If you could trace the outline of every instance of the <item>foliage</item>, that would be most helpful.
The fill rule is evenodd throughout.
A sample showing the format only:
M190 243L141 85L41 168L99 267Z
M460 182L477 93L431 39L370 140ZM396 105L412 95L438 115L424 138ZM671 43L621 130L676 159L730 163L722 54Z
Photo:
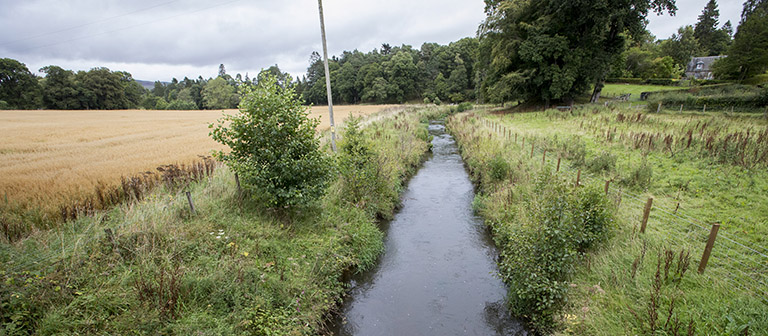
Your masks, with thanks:
M587 163L586 166L589 171L593 173L611 172L615 170L616 162L616 157L611 152L605 151L596 156Z
M329 68L334 101L338 103L399 103L427 98L433 103L436 97L443 101L459 102L474 98L474 64L477 57L477 39L465 38L445 46L433 43L424 43L420 50L408 45L396 46L383 45L381 49L365 53L357 51L344 51L340 57L329 58ZM316 104L327 104L323 63L319 54L313 53L310 58L306 76L298 82L298 89L306 102Z
M616 2L597 1L577 2L557 0L545 1L522 1L486 0L487 19L480 27L480 92L484 100L497 103L515 99L529 101L558 101L571 102L576 96L585 92L590 85L606 78L615 57L623 51L626 41L625 30L632 35L640 34L644 25L644 19L649 11L675 13L674 1L662 0L631 0ZM597 85L596 93L602 86Z
M352 117L346 120L345 130L340 147L340 152L338 157L341 179L340 198L349 203L366 210L373 217L387 214L385 209L391 209L398 193L392 187L393 180L384 170L383 162L377 160L382 156L375 152L373 147L364 135L360 125L360 119Z
M206 109L229 109L235 107L238 102L237 94L235 88L227 84L227 81L221 77L217 77L206 84L201 93L203 100L203 107Z
M719 16L719 12L716 0L709 0L699 16L694 31L694 37L698 40L707 56L713 56L722 55L727 49L731 41L732 27L730 21L726 22L721 29L717 28Z
M301 105L292 89L279 87L275 78L269 75L260 79L258 85L253 89L245 87L239 113L235 115L228 115L218 120L217 126L209 125L213 139L229 147L231 151L227 153L220 151L216 153L216 157L230 166L232 170L238 174L244 186L260 204L270 208L294 207L310 204L324 193L330 170L330 162L326 154L321 151L319 142L315 135L315 129L319 121L308 119L306 108Z
M739 25L732 44L728 51L728 57L717 61L712 67L717 78L743 80L754 76L763 74L768 68L768 29L764 29L768 24L768 1L747 1L742 12L742 21Z
M39 87L37 78L29 71L25 64L9 58L0 58L0 101L4 101L7 105L9 109L32 109L38 106Z

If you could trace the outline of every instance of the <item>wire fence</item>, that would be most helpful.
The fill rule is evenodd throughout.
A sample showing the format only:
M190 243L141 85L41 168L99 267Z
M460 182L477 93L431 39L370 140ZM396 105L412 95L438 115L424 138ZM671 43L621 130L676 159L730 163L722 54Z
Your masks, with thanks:
M721 282L738 291L759 298L768 305L768 248L757 244L735 234L723 231L717 231L711 253L700 269L703 276L714 282ZM678 201L667 199L655 199L648 215L647 230L645 234L659 235L672 246L676 246L690 251L693 261L701 266L706 246L712 235L712 227L717 224L695 217L679 207ZM487 119L481 119L481 126L513 143L526 154L530 153L530 159L543 163L565 175L573 176L574 184L606 183L607 188L606 192L615 195L618 201L619 210L631 212L636 209L637 217L631 216L629 220L639 226L648 197L625 188L617 187L600 176L583 171L564 162L558 156L544 150L537 149L535 140L528 140L523 147L511 129ZM678 204L673 210L664 204Z

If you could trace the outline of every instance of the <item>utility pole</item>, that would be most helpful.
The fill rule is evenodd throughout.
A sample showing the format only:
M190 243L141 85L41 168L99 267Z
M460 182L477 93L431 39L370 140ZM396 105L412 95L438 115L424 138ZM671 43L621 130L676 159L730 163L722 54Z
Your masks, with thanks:
M333 152L336 152L335 133L335 127L333 113L333 109L332 94L328 61L327 45L326 41L326 37L322 4L322 0L318 0L320 22L323 48L324 64L325 77L326 83L328 104L330 120L331 140L331 145Z

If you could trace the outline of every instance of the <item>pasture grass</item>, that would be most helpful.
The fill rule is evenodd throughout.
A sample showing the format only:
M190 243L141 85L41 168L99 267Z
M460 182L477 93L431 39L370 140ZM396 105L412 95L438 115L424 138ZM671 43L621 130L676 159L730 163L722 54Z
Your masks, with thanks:
M24 230L49 227L60 221L62 208L83 202L94 197L97 188L108 189L119 185L122 177L136 176L145 172L157 173L156 167L169 164L189 164L200 161L200 157L225 148L210 138L208 125L221 116L223 111L159 111L137 110L107 111L0 111L0 222L23 222L30 226ZM340 124L350 116L370 116L402 107L387 105L335 106L336 121ZM309 117L320 117L319 131L327 130L329 126L327 106L313 106Z
M630 84L614 83L606 83L602 91L602 97L608 99L625 94L631 94L630 99L632 101L640 101L640 96L642 92L670 91L683 90L687 88L683 87L671 86L649 85Z
M368 125L362 132L385 176L374 181L383 185L372 188L395 190L370 212L366 204L352 203L340 194L344 182L339 175L317 207L306 208L290 217L253 205L237 191L233 174L226 168L217 169L212 176L188 186L197 214L190 213L185 195L177 190L160 187L140 201L127 202L90 216L82 216L51 229L38 231L16 242L0 244L0 281L0 319L4 335L51 334L71 334L286 335L313 335L324 333L327 319L337 308L345 289L344 274L367 269L374 264L383 247L383 234L376 225L376 218L389 216L399 202L397 192L401 191L403 182L417 170L428 147L426 127L419 119L426 113L440 113L435 108L424 111L399 112Z
M611 179L609 195L618 205L615 211L616 225L609 240L592 253L584 256L569 281L568 304L559 317L560 333L586 335L647 334L688 334L689 328L696 334L763 334L768 332L768 319L766 290L768 217L768 174L764 161L743 164L739 152L763 153L765 146L766 120L743 115L646 114L619 107L606 108L596 106L570 112L551 110L532 113L506 114L488 113L480 116L491 123L489 135L471 140L480 142L504 141L512 163L521 161L521 156L534 164L542 164L543 151L547 150L546 165L552 169L561 156L561 171L574 183L577 169L582 169L582 183L595 187ZM481 213L491 225L500 218L521 212L512 205L516 195L524 194L524 183L511 184L508 198L487 196L482 182L481 196L495 201ZM698 274L697 269L711 223L721 223L720 232L705 273ZM746 146L727 150L706 147L708 139L722 147L725 139L736 132L749 139ZM647 197L655 197L646 234L639 233L640 216ZM492 175L493 164L481 170L483 176ZM650 183L639 183L643 174L650 177ZM691 146L684 136L691 130ZM679 268L685 269L682 275L672 275ZM534 146L534 156L530 158L531 142Z

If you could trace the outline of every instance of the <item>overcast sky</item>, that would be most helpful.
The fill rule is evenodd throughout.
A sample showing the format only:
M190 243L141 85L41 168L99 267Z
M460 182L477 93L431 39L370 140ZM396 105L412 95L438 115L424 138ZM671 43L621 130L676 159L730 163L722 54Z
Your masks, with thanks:
M74 70L86 70L98 66L130 72L136 79L169 81L172 77L214 77L217 73L219 64L224 63L229 74L248 73L252 76L262 69L274 64L296 76L304 75L311 51L321 51L318 11L316 0L0 0L0 56L16 59L26 64L33 73L43 66L55 65ZM407 44L419 48L424 41L445 44L463 37L474 36L478 25L484 18L484 2L480 0L389 0L385 1L324 0L329 53L337 56L344 50L370 51L384 43L395 45ZM682 25L695 23L707 0L677 0L678 12L676 17L657 17L651 13L649 28L657 38L667 38ZM730 20L736 28L743 0L719 0L720 23Z

